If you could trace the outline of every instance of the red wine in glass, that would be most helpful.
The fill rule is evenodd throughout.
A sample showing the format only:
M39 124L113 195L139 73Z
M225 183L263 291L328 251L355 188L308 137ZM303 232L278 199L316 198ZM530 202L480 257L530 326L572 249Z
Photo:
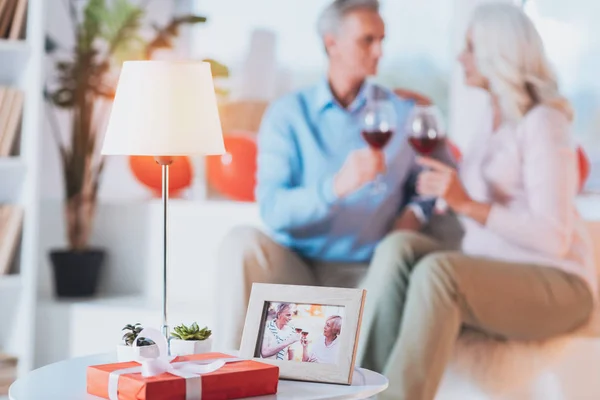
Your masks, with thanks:
M429 106L415 106L410 115L407 122L407 127L408 141L415 151L422 155L427 156L434 152L440 145L444 141L445 137L444 129L440 112L434 105Z
M411 136L409 138L409 142L415 151L424 156L427 156L434 152L436 148L440 146L445 139L441 137L428 138L430 137L417 137Z
M361 133L363 138L371 149L379 151L383 150L390 140L393 134L397 121L397 117L395 109L392 103L387 99L378 99L374 97L367 102L362 120L362 126ZM387 188L380 173L373 183L371 192L375 195L385 192Z
M363 138L368 144L372 148L376 150L380 150L384 148L391 138L393 133L394 132L390 129L386 130L377 130L369 131L363 130L362 133Z
M432 104L427 106L415 106L408 119L407 124L408 142L415 151L423 156L430 156L436 149L442 145L445 139L445 134L441 114L438 108ZM439 211L444 211L446 208L445 202L441 199L437 199L435 208ZM425 200L427 197L420 196Z
M302 328L295 328L296 333L302 333Z

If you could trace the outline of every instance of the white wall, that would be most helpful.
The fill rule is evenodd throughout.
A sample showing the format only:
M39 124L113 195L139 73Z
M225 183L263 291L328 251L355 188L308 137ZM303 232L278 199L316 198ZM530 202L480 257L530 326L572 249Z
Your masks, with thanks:
M548 55L554 66L558 77L560 88L573 104L576 114L574 129L579 141L583 145L590 156L596 160L600 160L600 81L597 76L600 69L600 26L597 19L600 14L600 3L596 0L573 0L566 2L551 0L529 0L525 9L538 28L545 43Z
M278 69L289 74L292 89L311 83L325 71L326 61L321 42L316 32L316 20L322 9L329 2L322 0L257 0L250 2L238 0L202 1L196 0L196 9L209 17L209 23L197 28L195 32L196 42L193 53L197 57L209 56L220 60L231 66L235 72L242 72L253 36L255 31L270 32L274 35L274 51ZM416 2L408 0L383 0L382 5L382 14L386 24L386 37L384 55L381 65L380 79L390 85L401 85L423 90L441 102L446 103L447 74L450 70L452 57L449 46L453 14L452 2L445 0L424 0ZM234 86L234 98L243 83Z

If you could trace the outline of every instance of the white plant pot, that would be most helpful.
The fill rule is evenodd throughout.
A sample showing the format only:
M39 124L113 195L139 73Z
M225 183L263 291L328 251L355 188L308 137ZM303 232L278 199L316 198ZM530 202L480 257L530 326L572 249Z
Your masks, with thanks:
M182 340L174 338L170 338L170 351L172 356L181 356L207 353L211 352L212 346L212 338L209 338L205 340Z
M118 362L124 362L133 361L137 360L142 357L145 358L157 358L159 355L159 350L157 345L155 344L147 346L142 346L136 347L128 346L120 343L117 347L117 358Z

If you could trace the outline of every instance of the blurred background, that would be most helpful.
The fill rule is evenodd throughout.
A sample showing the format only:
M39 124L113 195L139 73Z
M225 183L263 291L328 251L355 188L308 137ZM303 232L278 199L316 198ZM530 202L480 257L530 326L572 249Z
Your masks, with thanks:
M160 168L142 157L99 157L99 145L66 164L63 152L84 136L91 143L101 143L121 61L136 58L209 60L213 66L227 153L222 157L180 159L172 170L170 299L171 321L211 326L216 317L212 311L216 273L215 250L222 236L236 224L262 225L254 199L255 136L263 111L274 98L317 81L325 72L326 60L315 26L317 16L328 0L7 0L5 9L0 8L0 120L15 121L0 128L0 270L0 378L0 391L20 373L66 358L114 350L125 324L139 322L147 326L160 326L161 234ZM382 14L386 23L386 42L379 75L373 79L391 88L415 91L433 100L441 108L448 127L448 136L462 149L474 133L473 113L484 106L482 94L464 86L456 57L463 45L466 23L473 7L484 0L382 0ZM600 3L596 0L518 0L540 29L563 90L576 107L575 136L585 154L587 181L578 203L584 216L597 219L600 206L600 80L596 79L600 68ZM93 272L77 270L58 276L53 252L75 247L102 254ZM76 84L81 76L89 77L93 87L84 105L78 102ZM68 292L70 280L80 283L90 281L90 293L74 295ZM87 126L72 123L85 107L94 111L94 118ZM75 49L75 30L88 29L91 40ZM73 232L73 218L81 222L79 234Z

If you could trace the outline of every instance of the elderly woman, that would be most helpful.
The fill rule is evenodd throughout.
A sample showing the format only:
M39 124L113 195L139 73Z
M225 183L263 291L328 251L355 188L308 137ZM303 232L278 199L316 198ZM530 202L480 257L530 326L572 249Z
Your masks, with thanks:
M310 353L308 350L308 340L303 337L301 341L303 348L303 353L302 362L312 362L326 364L335 364L338 362L339 346L339 342L338 337L341 332L342 321L342 317L337 315L329 317L326 321L323 332L323 337L318 339L312 345Z
M292 312L290 303L280 303L276 309L275 318L268 322L265 329L261 350L261 357L266 359L287 360L292 360L294 355L290 346L301 339L300 334L297 333L288 325L292 318Z
M572 111L559 92L539 35L531 21L519 8L505 4L484 4L474 12L466 38L466 46L459 59L464 68L466 84L489 92L493 112L480 130L458 171L430 159L420 160L425 169L418 178L418 191L423 195L441 197L461 219L465 230L461 253L440 252L437 243L414 233L400 232L384 240L377 250L364 285L368 291L359 361L363 366L386 373L391 384L381 398L408 400L433 400L461 328L476 329L496 337L512 340L542 340L574 331L586 323L597 303L596 288L591 241L574 204L578 183L578 170L571 129Z

